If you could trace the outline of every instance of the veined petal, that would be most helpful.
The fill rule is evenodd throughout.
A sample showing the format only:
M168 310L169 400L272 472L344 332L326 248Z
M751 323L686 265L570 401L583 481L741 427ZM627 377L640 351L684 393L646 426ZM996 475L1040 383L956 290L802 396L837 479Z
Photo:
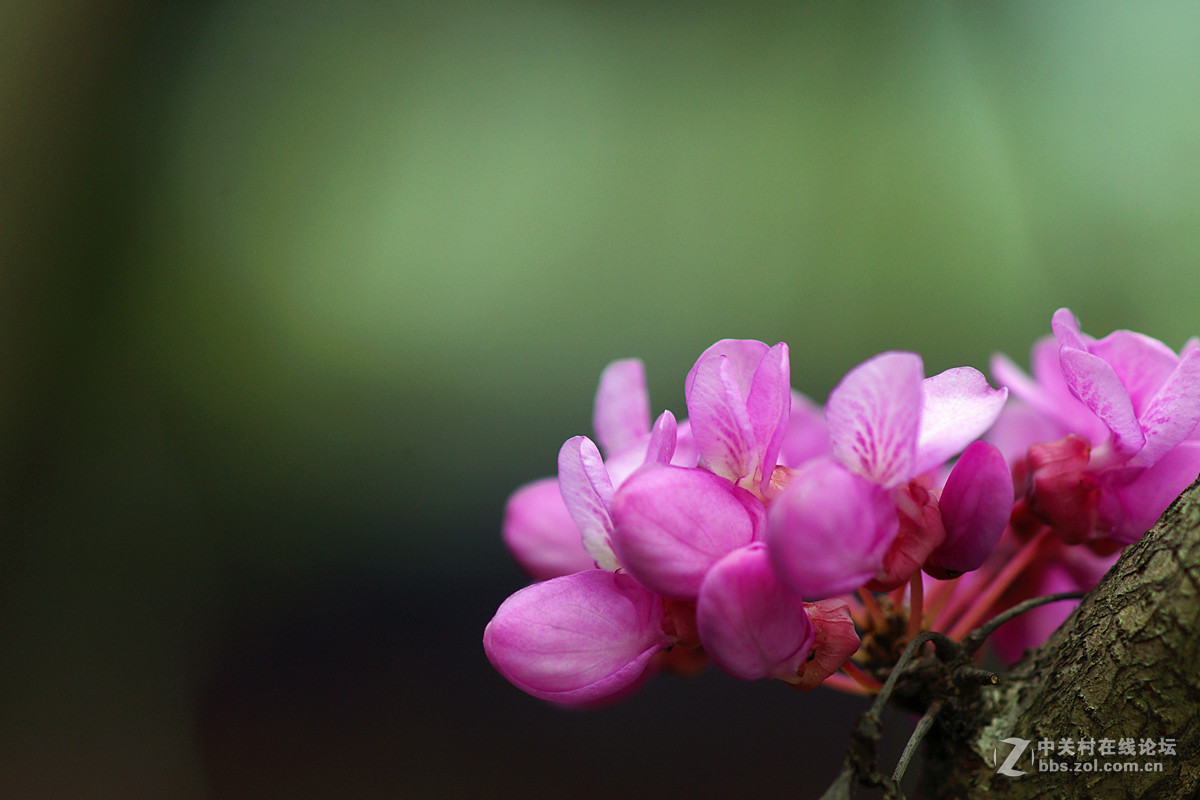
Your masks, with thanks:
M650 409L643 362L638 358L613 361L602 372L594 403L593 425L600 447L610 456L634 444L650 431Z
M1136 416L1128 393L1112 367L1101 358L1079 349L1063 347L1060 354L1064 377L1075 396L1102 421L1112 433L1114 451L1121 456L1128 457L1144 447L1145 438Z
M833 455L850 470L885 488L890 488L913 478L923 396L922 392L923 366L920 357L914 353L886 352L870 359L851 370L831 393L826 404L826 418L829 428Z
M831 459L819 458L808 462L796 471L784 492L773 501L768 513L767 543L772 562L782 581L807 600L819 600L854 590L872 578L881 566L883 555L897 534L899 526L895 505L881 488L850 472Z
M591 703L620 692L640 678L653 655L670 644L662 629L663 611L662 600L627 576L596 569L530 585L505 600L485 629L483 641L486 654L495 668L515 686L536 697L564 704Z
M685 396L689 395L699 369L703 363L723 357L729 361L731 372L739 388L739 394L744 398L748 396L756 369L770 348L765 343L755 340L747 340L726 339L717 342L705 350L697 360L685 379Z
M1045 418L1051 426L1063 429L1059 436L1069 432L1078 434L1098 444L1108 437L1108 429L1094 414L1075 397L1066 383L1059 354L1060 346L1054 338L1048 336L1041 339L1033 345L1031 357L1033 380L1003 354L996 354L991 360L991 372L997 383L1009 389L1013 396L1025 402L1033 412Z
M1087 351L1092 338L1082 333L1078 320L1068 308L1060 308L1053 314L1051 325L1052 331L1060 346Z
M674 454L676 446L677 426L674 415L668 410L662 413L653 426L645 458L644 463L666 465L670 463Z
M763 543L755 543L728 554L710 570L702 583L696 613L697 626L704 649L719 668L736 678L747 680L778 678L790 682L797 681L797 673L804 665L814 639L814 630L801 599L786 589L776 578Z
M765 524L765 513L761 503L748 492L705 470L666 466L647 466L630 477L617 493L612 506L613 545L623 567L644 586L669 598L687 600L696 598L705 574L718 561L729 553L758 539Z
M1200 423L1200 351L1191 351L1181 360L1138 418L1145 436L1145 446L1128 462L1130 466L1151 466L1177 445L1190 437Z
M922 383L923 405L921 414L914 475L936 468L990 428L1000 414L1008 395L1008 389L992 389L982 373L970 367L959 367L925 379Z
M594 560L583 548L579 529L564 504L557 479L546 478L524 485L507 500L502 529L503 540L514 558L530 576L537 580L543 580L594 568Z
M575 436L563 444L558 457L559 483L562 498L570 515L580 529L583 548L602 569L616 569L619 565L613 553L611 543L612 523L609 512L614 492L611 480L595 444L585 436Z
M1014 499L1014 489L1011 474L1002 454L996 447L978 440L968 446L951 471L939 499L939 506L946 535L945 542L930 555L925 569L943 573L937 577L947 577L979 568L995 548L1008 522Z
M1091 345L1088 351L1110 364L1130 396L1136 415L1140 418L1149 401L1158 393L1179 364L1179 358L1170 348L1160 341L1146 335L1125 330L1117 330Z
M814 642L812 648L812 658L805 666L796 685L799 690L810 690L816 688L828 677L839 670L842 666L859 648L860 640L854 625L849 606L844 600L829 599L805 605L815 632Z
M754 432L756 450L753 467L761 472L760 488L765 495L776 463L790 414L791 400L789 350L785 343L780 342L769 350L763 357L755 371L749 393L746 400L746 406Z
M728 358L719 356L696 363L694 379L686 396L693 438L699 451L701 464L713 472L734 482L751 473L754 467L756 444L754 430L746 405L745 397L740 391L735 373Z

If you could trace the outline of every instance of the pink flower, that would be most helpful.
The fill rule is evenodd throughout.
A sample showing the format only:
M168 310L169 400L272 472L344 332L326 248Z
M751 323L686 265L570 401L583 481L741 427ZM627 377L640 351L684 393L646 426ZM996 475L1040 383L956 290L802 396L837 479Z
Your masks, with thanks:
M772 560L784 581L809 601L844 593L872 580L872 588L892 588L905 582L935 550L972 561L1003 532L992 513L998 502L963 501L942 497L962 512L953 527L955 538L975 541L946 543L946 529L931 503L936 499L919 482L991 426L1007 398L1007 390L993 390L978 371L962 366L925 379L921 358L914 353L887 352L866 361L848 373L830 395L825 411L833 457L814 460L798 469L770 509L767 540ZM1011 500L1011 483L995 469L1001 457L977 450L946 488L951 492Z
M1200 473L1200 441L1194 436L1200 423L1200 345L1193 339L1179 355L1158 340L1131 331L1116 331L1097 341L1083 333L1071 312L1060 308L1051 320L1054 337L1038 341L1032 352L1033 379L1001 355L993 359L993 373L1023 402L1005 413L993 436L1014 464L1024 496L1024 510L1056 529L1066 542L1081 542L1105 536L1127 544L1153 524L1169 503Z
M606 532L592 493L600 493L603 506L611 499L611 491L647 459L660 460L661 453L649 453L651 447L673 447L675 464L695 465L696 457L686 421L675 428L674 418L659 418L657 438L650 424L649 400L642 361L636 359L612 361L602 373L594 405L593 422L600 448L582 436L570 441L573 452L568 455L569 488L576 502L594 504L588 511L569 510L560 490L561 479L545 478L523 486L510 497L506 505L502 535L513 558L535 579L542 580L588 569L606 557ZM580 480L586 481L591 488L581 494ZM604 568L612 568L612 562L605 560ZM581 527L591 527L581 537ZM581 512L585 525L578 524ZM601 448L607 457L600 458Z
M790 371L787 345L782 342L771 348L759 341L730 339L717 342L701 355L686 378L685 393L693 434L703 467L765 498L771 494L770 485L786 430L791 407Z

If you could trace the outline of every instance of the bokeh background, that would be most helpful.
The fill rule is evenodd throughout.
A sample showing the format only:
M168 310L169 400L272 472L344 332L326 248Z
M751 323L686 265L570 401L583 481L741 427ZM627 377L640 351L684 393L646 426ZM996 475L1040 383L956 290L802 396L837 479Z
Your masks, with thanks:
M1188 3L720 3L452 0L448 2L75 2L0 4L0 796L18 798L817 796L834 774L860 702L823 690L803 696L773 684L741 684L712 671L694 680L661 678L624 704L588 714L557 710L516 692L486 665L479 636L496 605L525 582L498 538L502 502L517 485L552 472L561 441L589 430L595 379L608 360L637 354L646 361L654 410L684 412L682 380L696 355L720 337L790 342L794 385L820 401L846 369L882 349L918 349L931 373L1005 351L1022 361L1058 306L1071 306L1092 334L1133 327L1177 346L1200 329L1200 6Z

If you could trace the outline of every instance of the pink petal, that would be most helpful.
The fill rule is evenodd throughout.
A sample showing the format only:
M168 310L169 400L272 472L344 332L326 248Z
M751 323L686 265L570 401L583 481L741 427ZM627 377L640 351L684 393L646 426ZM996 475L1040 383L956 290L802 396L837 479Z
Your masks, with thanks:
M739 388L739 394L743 397L748 396L756 369L770 348L765 343L754 340L744 340L726 339L717 342L703 352L685 378L685 396L690 394L698 370L703 363L723 357L729 361L731 372L735 379Z
M614 492L610 478L596 446L587 437L575 436L563 444L558 457L559 484L562 497L568 511L580 530L583 548L602 569L616 569L619 565L613 553L611 544L612 522L608 511Z
M787 591L776 577L763 544L757 543L730 553L710 570L703 581L697 606L697 624L704 649L718 667L739 680L776 679L795 682L808 656L814 637L814 630L800 598Z
M1064 380L1059 356L1062 346L1054 336L1043 336L1035 342L1031 350L1031 374L1036 382L1048 396L1047 402L1052 403L1063 397L1074 397Z
M751 473L754 465L756 446L754 428L732 364L724 355L697 362L691 386L686 395L693 436L703 465L713 472L734 482Z
M583 549L579 529L571 517L562 499L557 478L545 478L525 485L512 494L506 503L502 532L504 542L515 559L529 575L538 581L595 568L594 559Z
M894 505L881 488L848 471L832 459L820 458L808 462L796 471L784 492L773 501L768 513L767 543L772 561L782 581L807 600L819 600L856 589L872 578L881 566L883 555L897 534L899 523Z
M1200 476L1200 440L1182 442L1163 456L1152 466L1146 469L1134 480L1124 485L1107 488L1119 502L1123 517L1112 532L1112 538L1127 543L1139 539L1143 533L1152 527L1170 504Z
M677 599L696 599L705 574L714 564L729 553L760 538L766 515L761 503L748 492L705 470L676 467L647 466L631 476L616 494L612 508L614 527L612 541L621 563L630 574L646 587L667 597Z
M644 465L648 452L649 441L644 439L641 444L623 450L605 459L603 463L611 484L614 490L620 486L631 474Z
M636 443L647 435L650 428L650 409L643 362L639 359L625 359L611 362L602 372L594 404L593 425L599 444L606 454L612 455Z
M690 420L685 419L677 424L676 444L675 450L670 462L673 466L696 467L699 461L699 453L692 434Z
M922 382L923 401L914 474L920 474L939 466L985 432L995 421L1003 407L1008 395L1007 389L992 389L981 372L969 367L961 367L945 371Z
M946 535L944 543L932 553L927 564L949 577L979 568L995 548L1008 522L1014 501L1014 488L1011 474L1003 456L997 448L984 442L974 442L965 450L950 473L939 500L939 506Z
M760 487L765 495L789 420L791 401L789 351L787 345L781 342L774 346L764 355L755 372L746 401L746 407L753 427L756 446L754 468L761 473Z
M831 393L825 406L833 455L852 471L887 489L904 482L915 476L914 467L923 397L922 391L923 369L920 357L913 353L887 352L868 360L849 372Z
M639 680L653 655L670 644L662 629L663 611L662 600L628 577L603 570L590 570L531 585L511 596L503 603L485 629L483 641L486 654L495 668L508 680L527 693L543 699L566 704L591 703L619 692Z
M1128 462L1130 466L1151 466L1177 445L1190 437L1200 423L1200 351L1193 351L1181 360L1157 393L1150 401L1138 419L1145 436L1145 446Z
M1060 347L1054 337L1044 337L1035 344L1032 351L1033 374L1036 380L1032 380L1001 353L994 356L991 363L992 373L998 383L1011 391L1013 396L1026 402L1033 411L1045 418L1050 425L1063 430L1055 438L1059 438L1067 433L1076 433L1098 444L1106 439L1109 434L1107 427L1073 395L1065 380L1059 354Z
M998 448L1008 463L1012 464L1024 460L1027 450L1033 443L1058 440L1068 433L1057 420L1044 416L1020 400L1010 400L1005 406L995 423L986 435L986 440Z
M1075 396L1102 421L1112 433L1114 449L1118 455L1128 457L1142 448L1145 443L1143 432L1134 413L1131 398L1112 367L1102 359L1082 350L1064 347L1059 354L1065 379Z
M791 391L791 407L788 424L780 447L779 462L788 467L797 467L809 459L831 454L828 428L825 422L823 410L811 400L799 392Z
M1146 406L1175 370L1180 358L1168 347L1160 341L1145 335L1125 330L1118 330L1091 345L1088 350L1111 365L1129 394L1136 414L1140 417Z
M806 608L815 630L814 642L812 648L812 658L805 666L796 685L800 690L810 690L816 688L828 677L839 670L859 648L860 641L851 616L849 605L844 600L828 599L813 603L806 603Z
M645 456L644 463L666 465L670 463L676 449L677 427L674 415L669 411L664 411L656 421L653 427Z
M1040 411L1045 411L1047 403L1043 388L1003 353L997 353L992 356L990 364L991 373L999 385L1009 388L1013 395ZM1058 369L1057 360L1058 344L1054 343L1055 368Z
M1060 308L1053 314L1051 325L1052 331L1060 346L1083 350L1087 350L1092 339L1083 334L1077 319L1067 308Z

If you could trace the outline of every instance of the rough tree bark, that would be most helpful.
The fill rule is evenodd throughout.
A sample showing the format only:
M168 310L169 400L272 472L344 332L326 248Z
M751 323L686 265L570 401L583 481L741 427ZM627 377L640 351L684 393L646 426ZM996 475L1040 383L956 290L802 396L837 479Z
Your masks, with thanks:
M1153 530L1126 550L1120 560L1043 647L1029 654L994 686L982 689L976 701L938 718L928 738L923 795L942 798L1200 798L1200 484L1198 480L1168 509ZM1027 751L1015 767L1026 772L1017 778L999 774L996 767L1013 749L1002 740L1013 737L1032 741L1033 750L1042 739L1175 739L1175 755L1097 756L1097 772L1038 772ZM1161 762L1163 772L1103 772L1106 763ZM1057 762L1093 761L1093 756L1055 756Z

